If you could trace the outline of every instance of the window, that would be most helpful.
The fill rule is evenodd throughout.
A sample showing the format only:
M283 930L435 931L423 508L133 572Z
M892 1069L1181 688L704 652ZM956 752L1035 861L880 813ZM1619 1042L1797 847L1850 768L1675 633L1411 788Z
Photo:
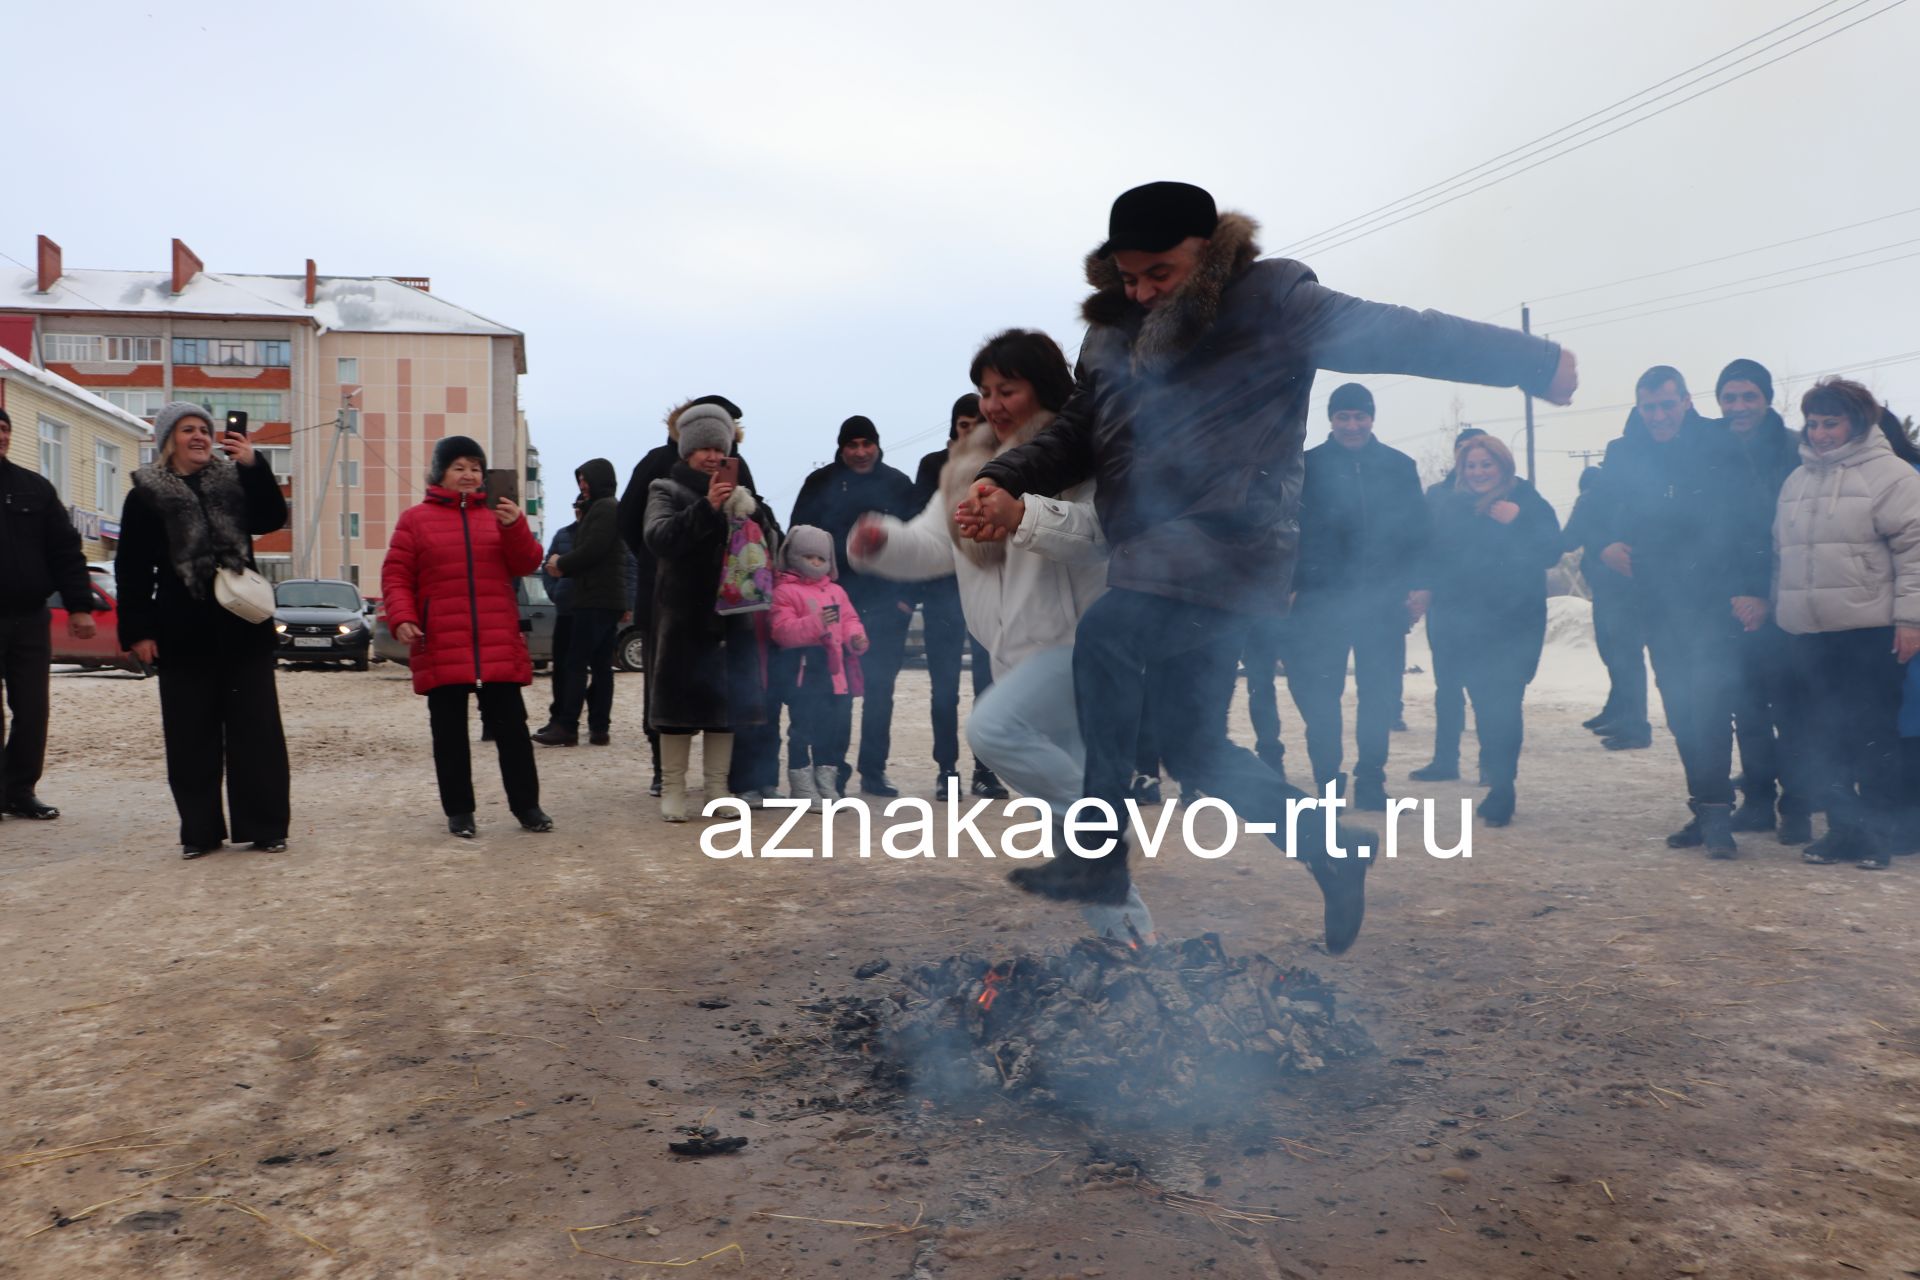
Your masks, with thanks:
M218 338L174 338L173 343L173 363L183 365L265 367L289 367L291 360L291 342L279 340L253 340Z
M110 337L106 338L106 360L110 362L136 363L147 362L159 362L161 358L161 339L153 337Z
M360 534L360 513L342 513L341 522L342 538L358 538Z
M43 337L43 357L45 361L68 363L101 362L104 358L104 339L97 335L48 334Z
M215 415L215 422L222 422L227 412L236 410L247 412L253 425L269 422L287 422L284 405L285 393L277 392L237 391L194 389L181 394L183 399L190 399L206 408Z
M69 431L67 426L43 416L39 418L40 474L53 484L63 503L70 502L67 469L67 443Z
M95 445L95 485L94 508L97 512L110 515L119 510L120 486L120 450L118 446L98 440Z
M358 358L338 358L336 362L338 383L357 385L359 381Z
M143 418L153 418L166 401L165 393L156 389L113 389L96 389L95 394L127 412Z
M341 464L341 482L344 487L358 487L360 483L360 469L358 460L343 460Z
M290 446L268 446L256 445L255 450L268 464L278 482L282 484L291 483L291 460L292 450Z

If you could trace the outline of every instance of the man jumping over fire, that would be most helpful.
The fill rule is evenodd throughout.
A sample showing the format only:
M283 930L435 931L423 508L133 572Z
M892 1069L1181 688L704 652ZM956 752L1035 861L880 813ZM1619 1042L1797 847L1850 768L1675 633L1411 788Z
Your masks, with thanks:
M1112 205L1108 239L1086 259L1088 325L1070 402L1038 437L989 461L955 518L967 535L992 542L1009 536L1017 496L1055 493L1093 477L1096 507L1110 545L1109 589L1080 619L1073 654L1073 677L1086 752L1085 794L1110 806L1121 826L1081 839L1082 848L1113 842L1104 857L1061 855L1010 874L1016 887L1057 900L1117 904L1130 889L1124 806L1143 706L1150 710L1170 772L1231 806L1244 822L1274 822L1276 844L1287 840L1287 801L1304 797L1226 735L1226 715L1246 630L1255 618L1285 612L1296 548L1306 414L1315 371L1404 374L1523 389L1561 406L1570 402L1578 381L1573 354L1540 338L1443 314L1369 302L1330 291L1301 262L1259 259L1256 222L1240 213L1219 214L1210 193L1186 183L1158 182L1126 191ZM1322 888L1327 950L1349 949L1362 924L1367 859L1330 855L1320 822L1301 821L1296 852ZM1377 838L1342 831L1340 847L1380 847Z

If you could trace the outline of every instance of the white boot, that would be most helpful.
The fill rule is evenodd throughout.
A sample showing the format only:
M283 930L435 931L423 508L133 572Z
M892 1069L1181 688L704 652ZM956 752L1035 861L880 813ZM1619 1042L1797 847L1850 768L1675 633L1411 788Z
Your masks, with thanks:
M688 734L662 733L659 738L660 745L661 787L660 804L662 818L669 823L683 823L687 821L686 779L691 751L692 737Z
M705 793L703 805L731 795L728 784L734 741L734 734L709 731L704 733L703 762Z
M788 769L790 798L807 801L810 805L820 799L811 767L803 767Z
M815 787L821 803L821 812L825 812L829 803L840 798L838 783L838 767L834 765L815 765L814 770Z

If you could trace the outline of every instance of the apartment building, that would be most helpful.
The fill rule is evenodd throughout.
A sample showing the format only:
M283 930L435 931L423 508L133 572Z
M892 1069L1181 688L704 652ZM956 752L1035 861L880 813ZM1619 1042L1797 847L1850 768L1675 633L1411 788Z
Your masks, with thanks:
M235 409L248 413L255 441L281 478L293 512L289 529L256 540L256 554L267 576L345 576L377 591L379 565L398 514L420 498L435 442L451 434L471 435L487 448L492 466L517 468L528 492L528 429L519 402L519 377L527 371L524 334L435 296L427 278L324 276L310 259L298 275L210 273L192 249L174 239L168 271L67 270L59 246L42 235L33 272L0 264L0 345L133 415L147 420L169 399L205 404L218 421Z
M119 521L133 470L153 437L150 425L61 376L39 368L13 352L0 347L0 402L13 424L8 460L48 479L67 506L90 561L111 560L119 537Z

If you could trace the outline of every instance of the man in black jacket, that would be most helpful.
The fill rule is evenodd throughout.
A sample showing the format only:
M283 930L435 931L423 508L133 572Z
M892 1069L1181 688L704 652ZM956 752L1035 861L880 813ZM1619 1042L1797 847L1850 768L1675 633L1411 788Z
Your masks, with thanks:
M57 590L69 615L69 633L78 640L95 636L94 597L79 537L51 482L9 461L12 419L0 408L0 682L13 721L4 746L4 786L0 807L7 815L42 820L59 818L59 810L37 798L36 788L43 771L49 719L51 648L48 600Z
M988 462L966 511L974 536L1005 537L1020 494L1053 494L1091 477L1096 480L1095 504L1111 549L1108 591L1081 617L1074 652L1076 698L1087 751L1086 792L1122 814L1145 698L1170 772L1286 838L1286 802L1301 795L1226 735L1224 714L1235 670L1251 620L1284 612L1293 566L1307 404L1315 371L1396 372L1526 388L1557 403L1569 402L1577 380L1572 355L1544 340L1446 315L1367 302L1325 289L1305 265L1286 259L1258 261L1257 226L1242 214L1219 215L1210 194L1186 183L1157 183L1125 193L1113 205L1107 241L1086 260L1094 293L1082 309L1088 324L1071 401L1039 437ZM1102 858L1065 854L1013 873L1018 887L1062 899L1118 903L1129 888L1124 837ZM1302 821L1299 851L1326 895L1327 946L1336 953L1350 946L1361 924L1367 858L1334 859L1321 844L1322 823ZM1216 707L1219 715L1161 715L1162 707Z
M1602 557L1608 538L1603 523L1605 471L1591 466L1580 477L1580 495L1563 531L1563 547L1581 550L1581 573L1589 588L1596 650L1609 675L1609 694L1601 710L1582 725L1599 736L1607 750L1642 749L1651 745L1651 727L1649 722L1644 628L1629 579L1607 565Z
M615 469L609 460L595 457L575 470L576 482L587 505L576 525L570 548L563 554L549 554L544 572L570 581L571 632L559 679L558 703L552 722L531 737L545 746L577 746L582 706L586 709L591 744L608 745L614 692L612 659L622 617L630 612L631 591L626 566L628 554L620 535Z
M1339 778L1343 755L1343 697L1351 654L1358 697L1353 802L1357 809L1385 810L1385 771L1390 733L1401 708L1407 631L1424 611L1424 597L1415 596L1415 566L1423 554L1431 527L1416 462L1373 436L1374 400L1365 386L1349 382L1336 389L1329 401L1330 438L1305 453L1300 505L1300 543L1294 582L1296 592L1286 650L1288 686L1303 718L1316 792Z
M706 395L675 406L666 416L667 441L646 453L634 468L618 502L619 531L634 559L637 573L632 609L643 638L643 666L651 672L652 610L657 563L644 541L644 525L649 485L655 480L667 478L679 460L677 423L681 414L696 405L711 404L722 408L738 423L743 415L739 407L722 395ZM658 735L649 722L644 725L652 756L652 778L648 794L658 797L661 786ZM745 457L741 458L739 484L758 495L758 490ZM733 452L738 456L738 438Z
M1695 415L1683 376L1670 366L1655 366L1636 385L1636 410L1623 435L1609 444L1602 466L1602 563L1629 580L1638 611L1646 626L1648 648L1667 719L1682 761L1694 818L1667 839L1674 848L1705 847L1713 858L1732 858L1738 851L1732 834L1731 721L1741 639L1765 623L1771 580L1771 534L1753 479L1722 428Z
M867 418L856 414L839 427L836 460L808 475L794 506L789 527L806 524L826 530L834 540L839 579L869 636L870 648L860 657L864 686L858 756L861 792L871 796L892 797L901 794L886 776L894 692L912 611L914 585L893 582L851 570L845 539L860 516L873 511L908 521L919 513L912 479L884 462L876 426ZM843 765L842 790L851 767Z
M1811 808L1795 755L1791 729L1780 713L1790 675L1786 634L1770 619L1758 629L1744 634L1738 642L1740 670L1734 688L1734 723L1741 764L1743 799L1731 818L1733 831L1764 831L1776 828L1775 803L1778 799L1778 840L1784 844L1804 844L1811 840ZM1715 386L1724 428L1745 464L1764 517L1770 527L1780 492L1788 476L1800 466L1799 441L1772 407L1773 383L1767 367L1749 359L1737 359L1722 369Z

